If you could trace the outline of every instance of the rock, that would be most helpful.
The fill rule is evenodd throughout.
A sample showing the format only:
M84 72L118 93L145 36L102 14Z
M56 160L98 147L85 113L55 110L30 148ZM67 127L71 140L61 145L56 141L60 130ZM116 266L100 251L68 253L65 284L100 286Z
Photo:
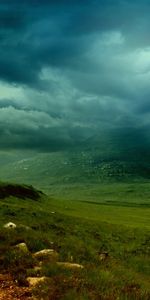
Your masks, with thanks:
M25 243L22 243L15 245L14 248L20 250L20 251L25 253L29 253L29 251L26 244Z
M28 284L29 282L29 286L34 287L38 284L42 283L43 282L47 279L48 279L48 278L44 276L42 277L28 277L27 280Z
M17 226L15 223L9 222L3 226L5 227L3 228L11 229L15 229Z
M57 265L68 269L83 269L84 267L84 266L79 264L67 262L57 262Z
M101 252L103 253L99 253L99 260L102 261L106 260L109 256L108 252Z
M42 250L37 252L33 254L33 257L37 259L37 260L46 261L57 261L58 257L58 253L53 249L44 249Z

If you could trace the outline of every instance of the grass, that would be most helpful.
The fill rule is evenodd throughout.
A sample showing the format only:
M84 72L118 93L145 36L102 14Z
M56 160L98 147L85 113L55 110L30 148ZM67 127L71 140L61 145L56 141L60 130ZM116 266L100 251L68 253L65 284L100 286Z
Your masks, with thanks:
M149 182L150 176L149 144L145 149L144 145L139 143L138 139L135 144L135 136L129 138L129 141L125 133L125 139L120 133L119 141L119 145L117 137L108 136L101 132L99 138L91 143L86 145L81 145L69 151L63 151L44 153L40 153L28 151L16 151L6 152L0 151L0 161L1 165L0 172L0 178L6 181L32 184L43 190L54 193L54 195L61 195L61 191L63 191L67 197L80 195L85 201L87 197L98 198L99 196L99 192L103 190L101 187L104 186L104 196L108 196L107 185L108 183L112 182L111 190L116 186L115 183L120 183L118 188L120 189L122 182L129 184L133 183L133 187L126 190L124 194L123 190L122 190L124 197L128 194L135 193L134 187L138 186L134 184L136 180L141 187L143 182L143 188L146 187L145 181ZM139 197L140 188L136 190ZM109 197L112 196L110 191ZM103 139L101 139L103 134Z
M84 300L118 300L116 299L147 300L150 298L150 287L149 283L150 273L150 217L150 209L148 201L148 192L149 186L147 182L144 189L139 184L139 194L137 198L138 187L134 185L127 186L122 184L118 185L107 185L99 187L99 191L103 191L102 194L94 199L91 197L84 199L80 196L75 202L75 190L71 200L68 200L69 196L65 199L65 193L59 198L47 197L43 195L36 201L26 198L22 199L11 196L0 200L0 241L1 239L0 247L1 271L10 272L16 277L17 275L19 284L25 284L25 280L26 276L34 275L34 261L32 255L22 256L15 253L13 246L20 242L26 242L31 254L41 249L53 247L59 254L59 261L68 261L83 264L84 270L68 270L64 269L52 262L48 264L44 264L38 275L49 277L48 282L42 283L33 290L34 295L39 299ZM7 230L3 228L3 224L10 221L14 222L19 226L12 231ZM100 260L100 254L104 252L108 252L108 259ZM20 225L30 226L29 230ZM134 191L128 193L126 189ZM19 256L19 264L17 261Z

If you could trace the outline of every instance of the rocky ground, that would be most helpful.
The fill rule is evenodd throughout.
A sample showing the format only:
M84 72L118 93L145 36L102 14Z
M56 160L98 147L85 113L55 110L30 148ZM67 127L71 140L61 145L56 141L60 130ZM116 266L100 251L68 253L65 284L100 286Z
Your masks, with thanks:
M4 269L0 275L0 300L13 300L18 299L23 300L28 299L32 300L39 299L48 299L41 297L39 294L38 297L33 296L33 289L37 288L41 290L43 283L45 286L49 286L51 278L49 277L43 276L42 271L43 267L48 264L52 264L57 267L69 270L77 270L85 268L81 265L76 263L64 262L59 262L59 253L52 249L44 249L35 253L31 253L28 249L26 243L20 243L16 245L9 248L9 252L10 258L12 254L13 254L6 272ZM32 259L32 267L29 272L31 273L28 277L26 273L27 270L24 265L23 274L22 269L18 270L17 266L22 266L28 258ZM4 225L4 226L8 231L16 229L16 224L10 222ZM14 268L11 266L14 264L14 260L15 262Z
M14 281L11 276L12 275L0 274L0 300L12 300L21 299L19 300L31 299L29 300L33 299L31 293L31 289L28 287L19 287Z

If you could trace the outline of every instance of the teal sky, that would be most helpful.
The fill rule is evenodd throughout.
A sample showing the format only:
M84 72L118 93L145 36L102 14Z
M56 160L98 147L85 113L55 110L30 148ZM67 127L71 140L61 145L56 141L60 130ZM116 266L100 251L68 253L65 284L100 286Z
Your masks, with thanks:
M0 144L0 150L19 149L29 149L49 151L65 150L85 142L95 136L99 136L101 132L112 130L119 132L136 132L136 138L141 140L141 143L150 143L150 55L150 41L149 37L150 19L150 1L125 1L119 0L115 1L77 0L70 1L64 0L59 1L33 0L20 1L14 0L1 0L0 5Z

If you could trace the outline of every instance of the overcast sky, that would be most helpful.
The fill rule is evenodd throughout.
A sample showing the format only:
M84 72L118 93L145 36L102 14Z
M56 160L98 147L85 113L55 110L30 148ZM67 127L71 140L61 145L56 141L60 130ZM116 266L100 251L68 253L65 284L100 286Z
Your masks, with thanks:
M0 0L0 149L45 149L49 151L66 149L82 142L92 136L96 135L103 130L127 128L142 131L148 139L150 126L150 2L146 0L101 0L46 0Z

